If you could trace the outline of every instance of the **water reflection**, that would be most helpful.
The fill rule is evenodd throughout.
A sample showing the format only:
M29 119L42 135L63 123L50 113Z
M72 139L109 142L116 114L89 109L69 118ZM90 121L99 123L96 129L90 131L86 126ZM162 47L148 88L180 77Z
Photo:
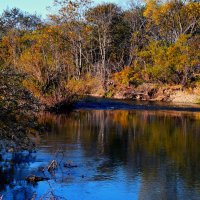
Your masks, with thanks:
M62 168L57 171L59 174L53 184L55 193L68 199L133 199L149 200L160 199L200 199L200 113L193 113L170 111L122 111L118 110L112 111L95 110L85 111L81 110L65 115L57 116L46 113L40 116L40 122L49 124L52 128L52 131L43 137L39 145L40 149L33 163L40 163L35 165L29 163L28 166L24 165L21 169L22 177L29 167L29 171L48 163L53 157L58 148L62 148L64 155L63 161L71 160L77 164L79 168L71 169L66 169ZM31 189L38 194L38 199L48 188L48 184L42 182ZM18 179L14 167L9 173L12 178L7 180L11 183ZM1 191L6 189L1 187ZM6 173L2 172L4 177Z
M30 166L30 162L33 162L35 159L32 154L28 153L29 152L13 153L8 153L4 152L1 154L0 167L0 194L3 192L7 191L8 194L9 192L9 198L8 196L3 198L4 199L14 199L18 200L23 199L31 199L33 193L31 185L28 185L24 179L28 173L27 170Z

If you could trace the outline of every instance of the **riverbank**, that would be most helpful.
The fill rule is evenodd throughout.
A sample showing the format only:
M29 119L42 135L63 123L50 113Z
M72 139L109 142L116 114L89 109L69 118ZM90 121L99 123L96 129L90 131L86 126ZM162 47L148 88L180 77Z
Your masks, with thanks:
M24 79L22 74L13 73L12 70L7 69L0 73L0 113L1 111L0 120L0 148L4 148L10 151L27 150L31 150L35 148L35 138L38 138L39 134L46 131L46 129L37 119L37 113L46 110L57 114L69 112L74 109L78 108L101 109L140 109L147 110L151 109L160 110L158 109L165 110L176 108L181 111L179 107L176 103L181 104L197 104L200 100L200 91L198 88L190 89L185 89L180 86L172 86L166 85L164 86L152 84L142 84L136 88L132 87L112 87L108 84L106 88L106 92L104 91L102 86L93 86L96 88L89 96L100 97L105 97L109 100L102 100L97 98L92 100L94 102L80 101L83 97L81 93L80 98L75 95L70 104L66 101L60 102L50 109L35 98L33 94L25 88L24 88L22 83ZM149 102L160 102L175 103L173 106L152 104L149 107ZM186 106L186 110L191 111L199 111L195 106L191 109ZM122 100L130 100L129 103L121 101ZM120 100L117 102L114 100L116 99Z
M197 87L193 88L184 88L183 86L177 85L161 85L149 83L145 83L137 87L129 86L131 87L124 87L108 86L108 90L106 92L102 93L96 93L90 94L91 96L98 97L104 97L117 99L136 100L146 101L165 102L177 103L192 104L199 104L200 102L200 88Z

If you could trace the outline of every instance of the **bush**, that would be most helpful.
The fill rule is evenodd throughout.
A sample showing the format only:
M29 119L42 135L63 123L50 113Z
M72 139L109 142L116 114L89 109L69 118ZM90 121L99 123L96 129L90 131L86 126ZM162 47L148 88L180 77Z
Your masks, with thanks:
M103 88L101 82L101 80L96 77L91 76L93 75L87 74L86 75L77 80L76 79L72 79L67 82L66 87L67 91L69 91L71 93L79 95L97 94L102 94Z
M114 84L119 88L121 88L128 87L130 83L130 79L133 73L133 71L131 67L126 66L122 71L114 73L112 77L113 77Z

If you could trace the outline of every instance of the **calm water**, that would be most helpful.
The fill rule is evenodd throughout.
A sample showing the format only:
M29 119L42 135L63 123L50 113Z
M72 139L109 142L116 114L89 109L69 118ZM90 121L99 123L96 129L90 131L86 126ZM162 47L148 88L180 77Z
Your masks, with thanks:
M172 111L112 110L77 110L67 115L55 116L48 114L41 115L40 121L48 124L52 127L52 131L41 138L36 139L40 151L31 153L25 152L18 154L12 154L2 153L0 158L1 160L0 175L0 194L7 200L11 199L20 200L35 198L36 199L46 199L53 196L61 199L76 200L131 200L138 199L142 200L189 199L200 199L200 113ZM50 178L50 181L41 181L34 185L26 182L24 178L32 174ZM51 175L46 169L43 173L42 169L54 159L59 163L59 168ZM78 166L70 169L63 166L66 161Z

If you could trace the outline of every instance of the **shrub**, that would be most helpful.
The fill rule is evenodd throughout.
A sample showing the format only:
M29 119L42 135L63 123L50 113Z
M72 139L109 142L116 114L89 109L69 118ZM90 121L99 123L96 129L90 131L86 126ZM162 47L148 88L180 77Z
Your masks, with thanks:
M67 91L68 91L75 94L80 95L95 94L102 93L102 87L101 80L97 78L99 77L94 77L90 74L86 74L86 75L77 80L78 79L72 79L67 82L66 87Z

